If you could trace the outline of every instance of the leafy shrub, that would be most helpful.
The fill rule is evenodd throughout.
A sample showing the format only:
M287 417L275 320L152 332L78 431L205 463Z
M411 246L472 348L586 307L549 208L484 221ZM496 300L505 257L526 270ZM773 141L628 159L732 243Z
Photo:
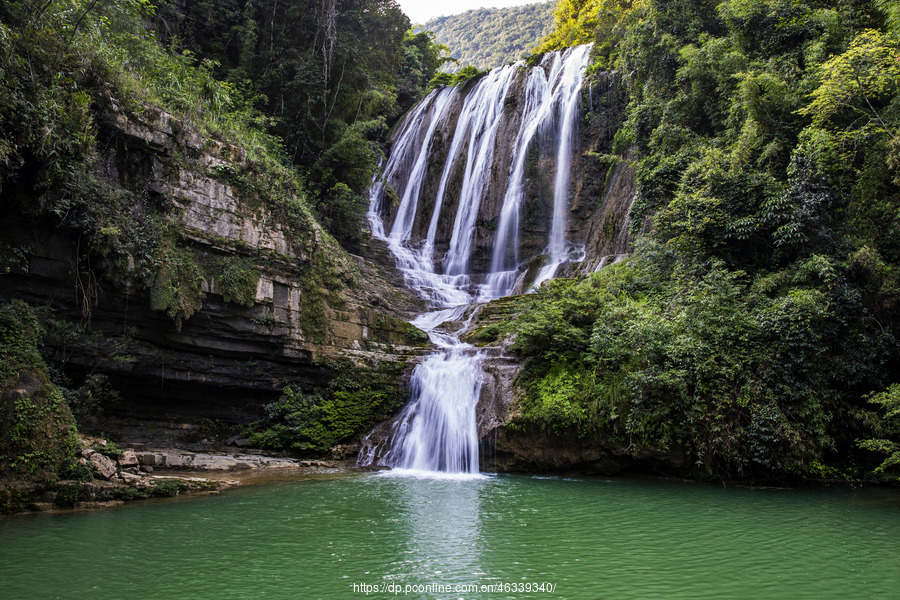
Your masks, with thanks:
M877 454L885 459L873 471L874 475L879 478L895 481L899 479L898 470L900 466L900 425L900 384L893 384L877 394L873 394L868 398L870 403L880 407L884 414L879 421L875 433L879 436L858 441L860 447Z
M10 473L28 477L38 475L41 471L57 473L65 469L74 458L78 443L74 420L62 394L50 381L46 366L38 351L38 345L43 336L43 331L30 307L22 301L16 300L10 303L0 304L0 473Z
M789 285L754 286L743 272L727 270L720 261L669 267L670 253L645 242L634 257L581 281L556 281L542 287L538 293L519 300L521 312L502 326L515 336L513 348L527 360L520 381L527 394L520 404L522 420L557 430L570 430L611 443L627 439L633 452L646 448L679 449L695 460L700 473L725 478L760 479L804 476L813 464L825 465L838 447L847 450L853 442L850 431L862 425L835 422L833 414L859 403L856 387L883 381L887 373L872 362L872 353L883 353L893 345L892 337L864 322L844 320L843 310L858 310L840 283L844 274L822 257L811 259L790 275ZM832 282L830 292L815 287L823 278Z
M153 310L165 311L175 322L179 331L184 320L189 318L201 308L204 295L202 287L204 282L203 272L191 250L178 247L171 242L167 242L156 249L154 260L157 266L157 271L150 289L150 305Z
M375 387L340 377L324 394L306 394L293 387L285 387L280 399L266 406L266 417L249 427L251 445L267 448L301 451L323 452L338 444L363 433L387 417L402 404L404 399L399 390L392 386Z
M111 385L106 375L99 373L93 373L86 376L83 384L75 389L59 386L76 421L82 430L91 427L102 413L103 407L112 405L119 401L120 395Z

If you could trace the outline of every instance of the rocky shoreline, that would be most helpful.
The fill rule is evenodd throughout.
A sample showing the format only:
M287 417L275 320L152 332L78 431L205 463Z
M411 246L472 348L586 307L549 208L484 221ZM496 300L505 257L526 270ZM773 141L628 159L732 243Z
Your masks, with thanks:
M356 470L354 462L337 460L310 460L265 455L255 450L197 450L174 447L157 448L136 444L125 449L99 438L82 438L83 447L77 460L81 475L79 479L57 479L51 473L28 480L14 479L0 480L0 515L58 512L104 508L120 505L128 501L178 496L216 494L231 487L298 478L311 475L330 474Z

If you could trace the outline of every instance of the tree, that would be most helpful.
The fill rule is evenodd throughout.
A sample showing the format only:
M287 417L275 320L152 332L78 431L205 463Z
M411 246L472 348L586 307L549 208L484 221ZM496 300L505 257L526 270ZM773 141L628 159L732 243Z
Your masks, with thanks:
M827 124L842 131L842 135L854 138L857 143L877 141L890 147L890 162L895 174L895 183L900 184L900 103L897 96L900 91L900 43L875 30L865 30L855 37L847 51L826 61L818 69L821 84L812 92L812 101L798 112L812 118L813 125L822 126Z

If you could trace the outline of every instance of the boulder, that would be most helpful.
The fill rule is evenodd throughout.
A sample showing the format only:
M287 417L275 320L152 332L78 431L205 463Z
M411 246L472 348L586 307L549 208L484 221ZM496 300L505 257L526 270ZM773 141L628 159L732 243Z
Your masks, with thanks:
M133 449L127 449L119 456L118 461L119 466L124 467L133 467L138 465L139 463L137 455Z
M115 463L110 459L104 455L96 452L90 455L89 459L94 469L101 478L109 480L116 475L117 468Z
M160 456L156 453L145 452L147 453L141 453L137 455L139 462L142 466L161 466Z
M164 461L162 464L167 467L172 468L187 467L191 465L192 457L188 455L170 453L166 453L162 455Z

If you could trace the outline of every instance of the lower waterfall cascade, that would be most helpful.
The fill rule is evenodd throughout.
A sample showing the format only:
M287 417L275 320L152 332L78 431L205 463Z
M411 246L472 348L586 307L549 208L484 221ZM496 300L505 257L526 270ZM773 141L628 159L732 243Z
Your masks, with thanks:
M475 413L484 377L483 352L460 340L474 314L469 304L489 301L522 290L527 264L520 261L519 231L527 192L529 161L541 160L553 170L551 219L542 264L533 286L553 277L564 262L583 259L584 251L565 239L573 157L583 77L591 48L590 44L545 54L539 65L526 70L524 61L498 68L469 85L435 89L406 115L397 128L389 158L371 187L368 217L373 237L386 242L407 285L425 299L430 309L412 322L427 333L436 350L412 370L410 400L392 423L388 440L365 439L358 458L359 465L379 465L422 473L477 474L479 470L479 439ZM495 207L495 236L488 269L473 269L477 221L487 203ZM452 222L452 230L438 251L438 227ZM440 164L440 178L435 171L431 186L427 185L429 167ZM435 158L444 155L442 164Z

